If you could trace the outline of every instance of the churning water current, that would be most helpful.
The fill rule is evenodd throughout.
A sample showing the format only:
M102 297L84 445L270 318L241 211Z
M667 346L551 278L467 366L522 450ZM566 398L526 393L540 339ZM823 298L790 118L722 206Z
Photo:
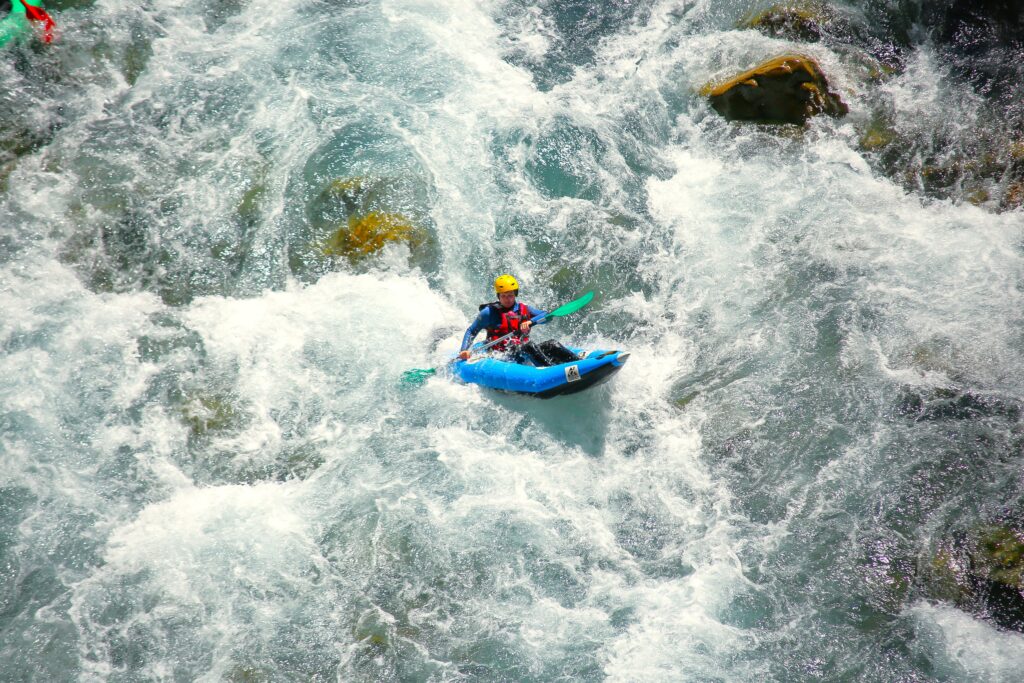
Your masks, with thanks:
M1022 402L1022 213L994 214L967 204L925 200L875 173L858 149L851 120L815 120L796 135L723 122L694 91L721 71L782 50L785 42L732 27L748 3L377 0L333 2L105 0L67 5L58 16L62 39L48 50L12 49L0 61L0 106L20 146L0 199L0 681L616 680L621 681L1012 680L1024 664L1024 637L928 596L913 577L937 538L1022 507L1020 410L991 410L972 419L917 419L903 407L951 387L1003 407ZM535 335L631 352L631 361L611 382L589 392L549 401L503 396L436 377L412 391L398 382L403 369L444 364L499 272L516 273L526 302L549 309L593 289L596 303ZM882 90L894 110L919 129L974 119L980 106L924 45ZM423 238L358 260L328 257L320 246L349 209L329 188L359 186L365 209L404 215ZM844 90L854 120L869 107L856 75L844 58L820 43L807 48Z

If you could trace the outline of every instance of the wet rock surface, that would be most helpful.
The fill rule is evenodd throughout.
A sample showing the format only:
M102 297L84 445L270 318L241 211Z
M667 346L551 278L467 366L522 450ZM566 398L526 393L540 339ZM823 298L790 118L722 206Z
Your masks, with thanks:
M1020 419L1022 412L1021 406L1014 400L1008 397L965 389L949 388L941 388L928 391L906 390L899 404L899 413L917 420L964 420L997 417L1015 421Z
M321 191L306 207L306 216L311 228L310 241L293 246L290 255L290 265L293 272L301 277L312 279L338 267L368 266L372 257L393 243L408 246L411 263L428 267L432 262L434 246L422 208L427 202L425 191L415 179L370 176L337 177L325 185Z
M848 9L815 0L779 3L760 11L749 14L738 22L738 28L753 29L770 36L795 42L817 42L825 40L832 42L853 42L866 43L870 41L871 34L864 22Z
M1006 0L949 0L937 3L868 4L858 9L812 0L780 3L738 19L737 28L752 29L787 42L821 44L840 56L869 110L866 116L854 117L860 147L874 168L913 192L932 199L968 202L996 212L1018 210L1024 203L1024 155L1016 153L1020 131L1024 129L1024 99L1018 94L1024 73L1024 5ZM899 114L883 84L922 56L948 72L951 82L936 83L943 91L961 84L982 97L974 121L944 120L929 125ZM759 121L756 115L745 115L739 104L715 106L723 116L738 112L735 120Z
M722 82L705 85L701 92L708 97L714 110L729 120L774 124L804 124L810 117L822 114L838 117L844 116L850 109L831 88L820 67L815 60L803 55L784 55L772 59Z
M949 602L964 610L990 620L1001 627L1024 632L1024 534L1017 525L998 524L957 534L941 542L922 572L926 592L931 598Z

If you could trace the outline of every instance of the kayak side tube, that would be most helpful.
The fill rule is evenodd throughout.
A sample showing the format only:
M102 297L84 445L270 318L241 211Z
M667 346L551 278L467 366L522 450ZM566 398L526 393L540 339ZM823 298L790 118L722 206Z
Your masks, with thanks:
M452 373L462 381L502 391L546 398L579 392L605 381L623 367L630 354L617 351L595 350L589 352L580 360L548 367L538 367L514 363L496 356L481 356L465 361L456 361L452 366ZM570 349L579 355L583 353L581 349Z

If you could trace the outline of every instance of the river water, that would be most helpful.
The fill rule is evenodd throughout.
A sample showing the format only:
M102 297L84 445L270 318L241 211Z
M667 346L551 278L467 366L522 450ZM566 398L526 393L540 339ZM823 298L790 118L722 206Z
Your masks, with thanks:
M927 199L877 173L858 149L856 124L879 96L913 129L968 127L984 105L923 42L899 72L869 94L843 56L821 43L803 47L823 64L852 109L848 119L816 119L798 133L727 124L694 92L711 77L786 49L787 42L732 28L751 3L652 1L344 0L293 3L259 0L101 0L64 6L54 47L8 51L0 64L0 108L23 145L0 193L0 673L2 681L854 681L1015 681L1024 663L1024 637L931 597L916 576L940 538L1022 509L1020 401L1024 401L1024 219L953 201ZM400 385L403 370L443 364L498 273L515 273L525 302L549 309L594 289L596 302L535 335L631 352L626 368L599 389L546 402L505 396L435 377L417 389ZM371 186L372 208L404 214L426 238L352 262L317 251L339 210L330 183L354 177ZM941 410L939 395L970 396L977 410Z

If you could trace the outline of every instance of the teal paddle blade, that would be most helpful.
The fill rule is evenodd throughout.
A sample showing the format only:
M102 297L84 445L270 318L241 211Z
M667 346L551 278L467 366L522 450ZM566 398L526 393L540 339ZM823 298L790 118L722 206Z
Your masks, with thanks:
M559 317L571 314L579 310L591 302L595 294L591 291L586 293L581 297L573 301L567 303L549 312L547 316Z

